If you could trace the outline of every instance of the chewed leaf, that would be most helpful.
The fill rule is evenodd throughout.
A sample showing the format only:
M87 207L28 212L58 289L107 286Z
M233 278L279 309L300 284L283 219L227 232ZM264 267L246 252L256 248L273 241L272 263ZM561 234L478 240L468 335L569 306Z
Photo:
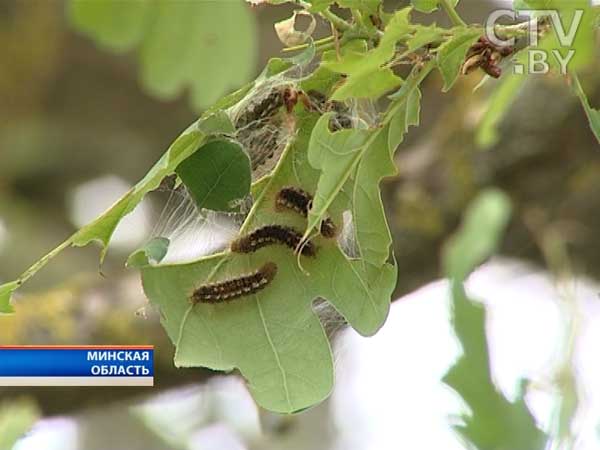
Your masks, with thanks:
M203 133L195 130L195 125L187 129L173 144L169 149L141 181L107 211L90 224L83 227L71 237L71 243L75 246L84 246L94 241L102 243L104 256L108 244L118 223L138 205L149 191L157 188L164 177L171 174L179 164L197 150L206 137Z
M239 201L246 197L250 191L251 177L250 159L239 144L227 139L218 139L207 143L200 148L192 155L181 163L176 169L177 174L187 188L198 207L219 211L234 211L239 210Z
M167 253L170 242L169 238L158 237L151 240L145 245L130 255L126 263L127 267L140 268L150 265L160 263Z
M149 299L161 308L163 325L177 347L175 361L178 366L189 367L202 366L220 370L238 369L247 380L252 394L260 405L274 411L289 413L301 410L322 400L331 392L333 381L333 365L331 351L324 329L312 307L313 300L320 298L327 299L361 335L372 335L381 327L387 315L391 293L395 286L396 268L386 263L378 268L359 260L349 259L341 250L335 240L318 236L310 241L316 251L314 256L299 256L285 245L273 245L245 254L226 252L201 259L194 263L147 267L142 270L144 289ZM310 134L316 121L312 114L299 115L298 134L286 149L276 169L260 192L251 213L240 232L243 237L266 225L279 224L301 230L306 229L307 219L293 211L277 210L275 200L280 189L286 186L297 186L314 193L319 172L309 164L306 155ZM276 274L262 285L248 290L252 293L244 296L238 292L226 302L215 304L200 302L194 305L190 301L192 293L202 287L204 297L212 290L206 286L219 286L217 294L225 299L227 289L238 289L249 276L268 263L276 265ZM357 147L368 136L349 129L349 134L335 133L352 147ZM327 162L331 155L312 155L315 163Z
M387 224L380 193L379 184L382 178L393 175L396 171L388 145L388 133L382 131L378 137L369 147L359 164L354 185L353 198L353 217L358 248L361 256L365 261L378 267L384 264L389 257L391 241L391 235Z

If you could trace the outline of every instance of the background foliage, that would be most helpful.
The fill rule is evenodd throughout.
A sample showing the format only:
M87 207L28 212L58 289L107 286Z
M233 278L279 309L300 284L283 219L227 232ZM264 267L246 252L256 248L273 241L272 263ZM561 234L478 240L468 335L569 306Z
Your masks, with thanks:
M368 39L354 39L342 46L339 57L330 45L323 55L323 67L335 80L335 74L347 74L347 82L333 90L333 99L342 100L356 97L376 99L397 88L377 130L348 130L332 134L327 128L329 116L303 118L305 135L297 138L294 151L307 154L307 171L322 171L300 175L303 186L311 186L317 193L314 207L306 226L306 236L314 228L348 180L355 184L349 191L356 224L356 235L362 263L372 264L375 268L386 267L392 235L401 239L395 241L400 272L400 291L420 284L428 275L419 262L435 254L435 250L456 225L460 212L484 185L500 183L509 192L520 211L523 201L539 206L535 191L521 186L517 174L512 180L502 169L522 162L523 154L503 155L504 161L493 162L494 157L461 150L438 155L425 163L429 173L412 172L387 193L398 201L390 214L393 231L389 232L379 197L379 182L394 173L394 162L402 161L403 155L393 155L409 126L418 124L421 96L419 86L436 66L439 70L442 85L430 90L459 89L450 109L479 100L468 85L461 90L459 72L469 48L481 34L481 28L455 28L448 39L438 25L412 26L407 9L386 17L387 25L376 47L367 45ZM113 2L71 1L67 14L75 28L102 47L135 56L142 86L160 99L172 98L188 87L192 106L202 110L232 87L243 84L255 68L256 51L254 38L239 39L254 34L251 11L241 2L163 2L153 9L145 2L128 2L121 15L112 14ZM472 304L460 285L468 273L495 248L508 215L507 198L495 191L482 194L475 202L460 233L447 248L444 260L446 272L454 281L455 326L465 354L445 380L462 395L472 411L462 431L465 438L480 448L541 448L544 440L520 398L512 404L495 391L488 371L483 312ZM77 231L58 251L70 245L81 246L98 239L106 247L119 221L187 157L197 152L212 134L224 131L222 122L207 114L178 137L148 175L97 221ZM434 133L437 147L456 149L473 140L488 148L499 145L507 113L531 82L506 70L506 75L489 89L481 102L486 104L477 128L455 131L452 120L442 124L450 130ZM274 378L265 377L265 386L254 384L258 401L275 410L292 412L319 401L329 391L330 381L319 388L301 389L300 400L291 402L288 389L268 389ZM596 137L600 134L596 111L584 92L586 84L594 85L594 80L585 76L593 65L590 34L577 41L579 76L571 74L574 97L580 99ZM441 40L435 59L409 74L396 74L391 68L397 43L405 44L408 52ZM240 364L196 355L180 349L176 358L180 365L203 365L226 370ZM592 191L595 166L572 164L573 181L578 187L574 195ZM184 272L171 268L177 283L169 281L167 272L145 268L146 285L170 286L179 292L184 288L177 285ZM362 17L366 33L378 34L365 18L376 11L378 2L347 2L338 2L340 7L357 8L356 22ZM35 265L20 281L0 287L0 305L7 312L10 293L38 269ZM424 12L455 6L449 2L412 2L416 10ZM304 311L294 318L322 337L320 326ZM486 390L471 396L464 369L468 365L470 377ZM347 316L352 325L368 334L376 330L381 319L366 327L363 317L356 324ZM274 347L298 341L287 332L294 324L282 326L283 335ZM417 267L417 274L403 285L403 266L408 263ZM186 268L197 278L203 264L213 268L216 257ZM311 2L312 13L327 13L332 2ZM431 180L446 180L447 190L439 199L435 198L443 189L433 186ZM325 256L315 273L338 264ZM269 396L288 393L287 401L262 399L260 391ZM271 180L273 188L290 181L283 165L280 182ZM574 5L557 2L551 4L569 14ZM549 210L553 221L570 211ZM167 312L167 329L173 340L181 344L182 337L169 329ZM330 368L314 378L317 385L327 378ZM529 159L544 154L536 149L527 148ZM385 290L388 297L394 277L389 273ZM493 161L484 165L488 172L481 173L480 158ZM287 312L273 312L276 319L289 317ZM375 271L366 270L359 278L369 279ZM412 244L405 244L413 232L419 236ZM303 348L315 350L315 346L307 338ZM585 220L586 214L576 209L572 214ZM183 300L180 292L163 298ZM259 216L255 223L265 223L269 216ZM248 190L247 186L231 196L239 197ZM194 340L201 327L197 323L192 334ZM542 45L554 46L551 35ZM231 346L239 351L240 336ZM259 359L251 371L264 367ZM231 199L217 198L220 207ZM41 134L47 141L48 131L42 127ZM174 121L176 127L192 120ZM248 173L242 162L238 173ZM318 291L321 286L316 281L310 285ZM134 265L144 266L148 260L143 259ZM435 274L435 261L429 273ZM526 6L540 6L529 1ZM527 147L517 144L517 151ZM168 303L165 310L178 303Z

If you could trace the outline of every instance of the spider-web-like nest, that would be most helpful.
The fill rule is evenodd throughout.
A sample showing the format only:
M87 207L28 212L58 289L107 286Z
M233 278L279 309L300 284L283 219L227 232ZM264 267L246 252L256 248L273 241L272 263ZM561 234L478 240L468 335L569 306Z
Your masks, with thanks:
M250 158L253 182L271 173L283 151L297 133L296 121L286 102L286 95L299 93L299 84L303 76L301 68L296 66L285 72L256 84L240 102L225 110L235 128L234 139L240 143ZM208 255L224 250L237 235L252 205L252 197L241 202L240 213L231 213L215 211L199 208L183 184L173 187L159 189L168 193L168 198L150 237L166 237L170 241L168 252L160 264L167 264L191 262ZM310 91L305 93L303 100L296 98L293 103L303 101L304 106L319 113L335 112L330 124L331 132L346 128L365 128L375 122L376 112L372 103L350 102L330 102L322 92ZM313 306L330 337L345 326L345 319L323 299L318 299ZM356 249L351 211L344 213L344 225L338 239L342 248L348 256L356 256Z

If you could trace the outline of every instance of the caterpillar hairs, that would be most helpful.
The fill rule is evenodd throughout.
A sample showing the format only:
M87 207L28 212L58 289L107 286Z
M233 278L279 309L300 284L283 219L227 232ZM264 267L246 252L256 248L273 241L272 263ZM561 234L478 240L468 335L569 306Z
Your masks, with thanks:
M267 225L257 229L248 235L243 236L232 242L230 247L232 252L239 253L252 253L266 246L277 244L285 245L295 251L299 250L302 255L307 256L316 256L316 247L310 242L302 243L302 234L290 227L279 225Z
M289 186L281 189L278 193L275 201L276 209L280 210L287 209L292 210L300 214L304 217L308 217L308 212L312 205L312 196L305 191L299 188ZM328 217L323 219L320 226L320 231L321 235L327 238L331 238L335 237L337 233L337 229L331 218Z
M272 262L267 262L257 271L245 276L216 283L208 284L195 289L189 300L194 304L201 303L214 304L226 302L233 300L237 298L253 294L265 288L274 278L277 272L277 265Z

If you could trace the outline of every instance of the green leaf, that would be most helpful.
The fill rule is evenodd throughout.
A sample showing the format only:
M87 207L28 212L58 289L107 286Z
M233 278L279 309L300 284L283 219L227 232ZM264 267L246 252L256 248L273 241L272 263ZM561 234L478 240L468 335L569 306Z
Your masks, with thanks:
M298 257L287 247L277 246L266 248L249 255L242 255L226 252L204 258L191 264L169 265L144 268L142 272L144 288L151 302L160 306L163 325L177 347L175 361L179 367L208 367L218 370L238 369L247 380L252 395L261 406L274 411L288 413L302 410L323 400L331 390L333 382L333 365L330 347L321 324L312 307L313 300L319 297L326 298L347 320L362 335L371 335L380 328L386 317L396 277L396 268L387 264L379 269L364 267L362 261L348 259L339 248L336 241L318 236L312 240L318 251L316 258ZM273 207L274 197L282 186L294 185L313 193L319 173L306 160L307 148L316 117L309 113L299 115L298 132L294 140L286 149L267 185L263 189L240 233L244 234L266 224L280 223L300 230L306 227L306 219L297 214L276 211ZM265 288L252 295L219 305L199 304L192 307L188 299L194 288L203 284L234 278L253 272L267 261L277 263L278 270L274 280Z
M600 144L600 111L596 109L592 108L586 95L576 74L572 74L573 82L573 88L575 92L579 98L581 102L588 119L591 129Z
M377 137L367 149L358 166L355 178L353 194L353 216L357 246L362 259L376 267L381 267L388 259L392 240L381 198L379 183L383 178L396 174L396 170L388 144L388 132L378 133Z
M453 38L440 46L437 57L438 66L444 81L443 91L446 92L452 87L458 77L468 51L472 44L482 35L482 30L466 28L464 29L458 29Z
M71 24L77 29L92 38L98 46L117 52L124 52L132 50L140 44L154 15L151 3L146 0L130 0L126 2L118 0L71 0L68 6L68 14Z
M403 105L394 116L391 121L388 136L388 146L390 151L394 152L404 139L405 134L407 133L410 126L419 126L420 111L421 93L420 88L416 87L408 93L406 97L403 101Z
M0 449L4 450L8 450L12 449L16 442L28 432L40 417L40 412L35 403L26 399L21 400L15 400L5 401L0 404Z
M252 74L256 57L255 24L246 4L241 0L222 2L159 0L153 3L140 0L123 2L118 0L71 0L69 13L73 26L102 46L115 51L126 51L139 48L142 83L148 91L159 98L172 99L181 93L185 88L189 88L192 106L202 110L217 100L229 87L243 84Z
M250 159L246 153L239 144L227 139L219 139L208 142L192 155L183 161L176 169L177 174L187 188L198 207L219 211L225 211L230 212L239 210L239 201L246 197L250 192L251 176Z
M444 250L444 266L451 283L454 328L464 353L444 377L444 382L462 396L471 413L462 417L464 425L454 426L458 432L478 449L539 450L544 448L546 441L544 433L538 429L521 395L512 404L499 393L492 381L485 328L485 309L468 298L463 287L463 281L472 270L495 251L508 222L511 208L509 199L501 191L490 189L481 193L469 207L460 230L450 239Z
M150 265L159 264L167 253L170 242L169 238L157 237L151 240L141 248L130 255L126 263L127 267L140 268Z
M410 125L418 126L419 120L421 95L419 87L422 82L433 69L436 61L430 60L423 68L415 67L407 79L405 84L395 93L388 98L393 101L390 110L395 110L390 121L390 127L388 135L388 144L390 152L394 152L403 139Z
M444 30L434 25L427 26L419 25L415 25L416 29L414 33L407 41L407 52L412 52L431 43L436 42L441 40L443 36Z
M320 117L312 132L308 149L308 161L312 167L321 171L312 207L309 212L308 223L305 235L308 236L326 214L327 210L354 169L367 148L369 139L373 137L373 131L357 129L343 130L333 133L329 129L329 122L334 113L327 113Z
M434 67L434 62L429 63L421 69L415 69L397 94L393 96L394 100L390 107L394 112L390 120L389 126L378 133L366 150L360 161L356 172L353 190L353 216L357 245L361 258L376 267L380 267L388 260L391 243L391 237L381 199L379 185L382 179L396 173L396 169L393 159L393 154L411 125L418 125L421 95L418 87L421 82Z
M395 52L396 43L410 32L409 19L411 8L404 8L394 14L387 26L377 48L367 52L364 41L358 41L362 47L357 49L356 44L343 50L341 61L324 58L323 66L335 72L348 74L349 76L341 87L334 92L332 99L337 100L342 100L352 97L376 99L386 92L402 84L402 79L394 74L392 70L381 66L392 58Z
M19 288L20 284L16 281L15 281L0 285L0 314L9 314L14 312L14 308L11 306L10 302L11 296L14 291Z

